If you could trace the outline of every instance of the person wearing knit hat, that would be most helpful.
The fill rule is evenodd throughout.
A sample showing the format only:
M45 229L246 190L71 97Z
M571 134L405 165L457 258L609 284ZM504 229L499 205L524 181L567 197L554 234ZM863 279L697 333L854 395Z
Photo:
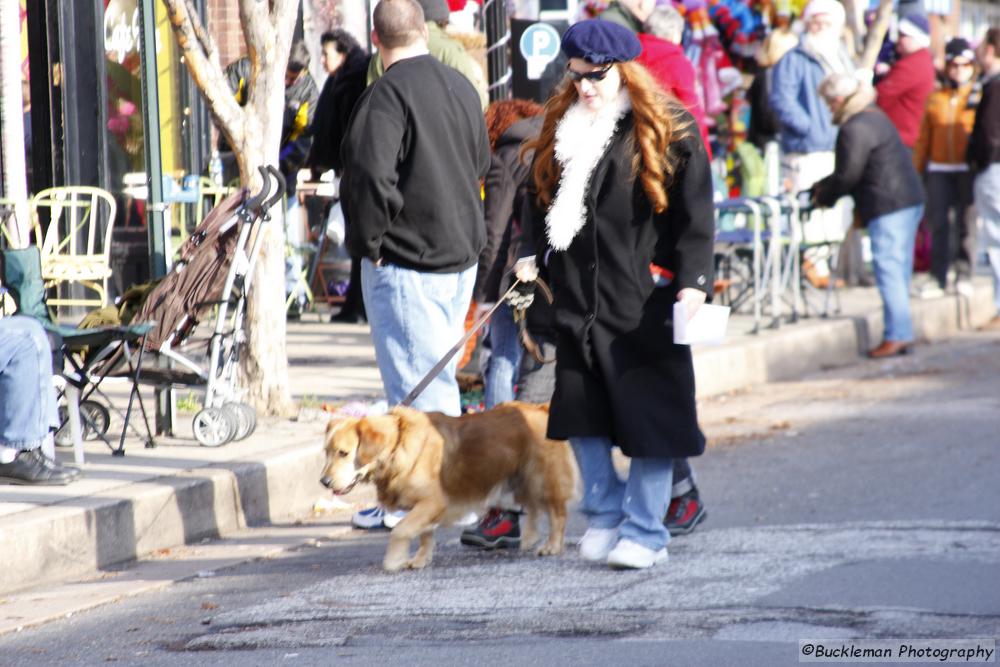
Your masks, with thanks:
M957 37L946 44L946 84L929 95L913 152L913 164L924 177L927 190L927 220L932 236L930 273L935 281L921 292L921 296L940 294L946 288L949 270L953 265L956 273L956 290L962 295L971 295L971 275L975 264L977 233L975 216L968 215L973 199L973 176L966 163L965 156L976 113L968 104L973 85L975 55L966 40Z
M449 16L449 8L446 0L415 0L423 10L428 32L428 48L431 55L444 64L459 71L473 84L479 95L482 109L485 111L489 102L487 82L481 67L457 40L448 35L443 26L447 24ZM384 72L382 61L376 52L370 60L366 81L369 85L382 76Z
M833 73L854 74L855 68L842 38L844 13L841 3L836 0L810 0L803 12L805 30L797 46L784 55L772 69L769 102L777 120L781 159L782 180L787 191L793 195L808 189L817 181L833 172L835 160L834 151L837 130L832 121L830 110L819 97L817 89L824 77ZM848 229L852 218L850 200L845 200L836 206L812 212L806 224L811 237L833 240L827 230ZM804 256L804 276L814 287L826 287L830 279L828 254L823 248L810 248ZM857 242L846 246L857 250ZM847 261L841 266L851 266Z
M557 339L556 386L550 406L548 437L570 440L580 468L584 492L581 508L589 527L579 546L583 559L602 562L613 568L648 568L665 561L670 534L664 523L671 491L675 459L703 454L706 442L698 425L690 347L673 344L674 303L692 315L712 293L714 217L711 169L693 117L675 98L666 94L643 66L634 61L642 49L636 34L612 21L586 20L571 26L563 36L562 50L568 58L564 81L548 103L540 135L523 149L535 151L528 192L521 214L522 246L515 273L519 280L531 281L544 261L556 299L553 305ZM627 482L618 479L610 453L615 446L632 459Z
M423 10L425 21L442 22L447 23L450 15L450 10L446 0L416 0Z
M877 104L891 120L899 132L904 145L912 149L916 141L927 100L935 86L935 70L930 49L930 30L926 15L913 12L899 21L896 48L899 58L886 75L876 84Z

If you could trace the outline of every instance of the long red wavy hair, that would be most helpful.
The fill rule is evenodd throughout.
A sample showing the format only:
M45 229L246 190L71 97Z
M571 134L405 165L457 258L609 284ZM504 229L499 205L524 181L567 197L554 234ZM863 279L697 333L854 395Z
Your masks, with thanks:
M663 212L669 206L667 190L677 168L677 157L671 154L670 145L689 132L690 124L682 118L683 105L662 88L641 64L634 62L616 64L630 98L634 120L633 144L635 151L632 162L633 177L638 177L656 213ZM522 147L522 156L530 150L536 151L532 174L540 205L547 209L553 198L561 173L560 165L555 158L555 135L558 123L578 97L575 87L568 79L546 103L542 130L536 139L526 142Z
M491 151L495 150L498 140L510 127L521 120L542 114L544 110L542 106L532 101L521 99L493 101L487 109L485 115L485 121L487 128Z

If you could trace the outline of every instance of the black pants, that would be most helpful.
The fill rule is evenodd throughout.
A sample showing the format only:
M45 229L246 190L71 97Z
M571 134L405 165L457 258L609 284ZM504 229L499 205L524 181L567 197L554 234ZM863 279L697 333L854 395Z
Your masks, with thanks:
M954 261L957 277L961 279L968 279L971 275L974 264L976 245L976 235L975 220L967 214L973 198L972 191L973 176L969 171L959 172L928 172L926 178L928 200L927 217L932 234L931 263L931 272L942 288L946 287L947 276L950 265Z

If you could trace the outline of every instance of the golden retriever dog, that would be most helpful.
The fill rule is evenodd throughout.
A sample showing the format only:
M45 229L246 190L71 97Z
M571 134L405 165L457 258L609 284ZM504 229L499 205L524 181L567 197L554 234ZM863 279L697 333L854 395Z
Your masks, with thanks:
M529 549L539 540L539 514L544 511L548 515L549 533L547 541L536 551L540 556L562 553L568 504L574 494L578 478L575 461L568 443L545 438L549 407L509 401L483 412L453 418L437 412L425 413L409 408L395 408L385 415L333 420L328 424L325 437L326 465L320 482L337 494L347 494L357 483L370 479L376 485L379 502L386 508L409 510L404 519L392 530L383 565L387 571L424 568L431 561L434 547L433 530L439 525L451 523L471 511L480 511L507 488L526 512L521 548ZM418 551L410 558L410 542L419 536L420 540Z

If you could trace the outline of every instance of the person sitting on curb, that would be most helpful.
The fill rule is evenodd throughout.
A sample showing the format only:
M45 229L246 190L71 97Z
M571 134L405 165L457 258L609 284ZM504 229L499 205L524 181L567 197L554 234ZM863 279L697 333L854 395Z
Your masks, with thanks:
M50 344L42 326L32 318L21 316L0 318L0 482L21 485L66 485L79 477L80 472L77 468L64 466L43 454L42 445L51 436L50 432L59 425L55 393L52 383L52 361Z

